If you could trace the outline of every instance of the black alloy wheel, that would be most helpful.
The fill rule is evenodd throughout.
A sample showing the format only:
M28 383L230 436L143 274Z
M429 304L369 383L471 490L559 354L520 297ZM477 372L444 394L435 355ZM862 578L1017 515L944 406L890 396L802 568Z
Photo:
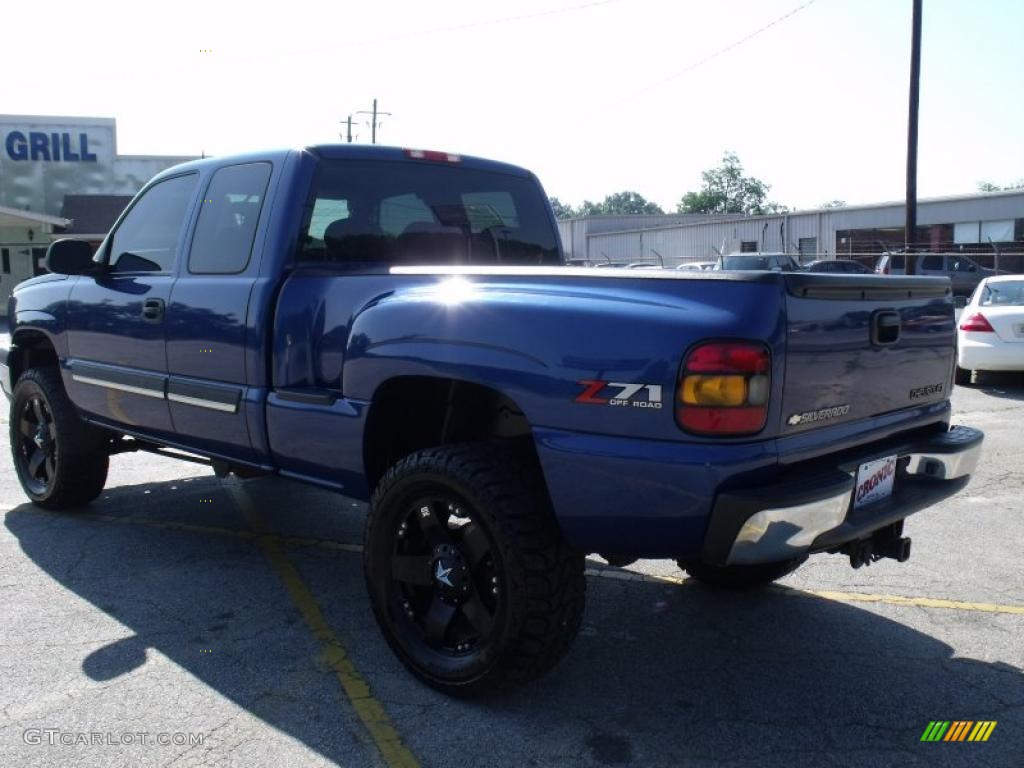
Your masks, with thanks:
M404 629L434 651L455 656L478 655L491 637L495 624L495 617L500 608L502 586L491 539L467 502L450 493L417 498L399 519L395 532L391 564L392 593L406 625Z
M102 492L107 477L111 434L85 422L65 392L60 372L56 367L47 366L24 371L18 379L11 399L9 425L10 446L15 469L22 488L32 502L47 509L60 510L83 506L94 499Z
M470 696L525 682L546 673L565 655L581 624L585 596L584 557L567 546L556 523L534 453L510 445L464 444L425 449L406 456L385 473L373 495L365 532L364 569L374 615L388 643L405 666L426 684L450 695Z
M16 453L28 490L34 495L44 495L52 486L56 478L57 448L57 431L52 412L40 393L36 393L24 400L17 416L17 431L18 439Z

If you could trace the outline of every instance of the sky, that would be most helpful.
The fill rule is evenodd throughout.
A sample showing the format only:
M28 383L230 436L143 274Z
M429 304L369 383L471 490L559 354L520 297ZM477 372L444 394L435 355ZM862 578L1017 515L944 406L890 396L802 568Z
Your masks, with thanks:
M48 1L45 7L21 2L4 8L5 75L0 82L0 113L116 117L119 154L215 154L338 141L347 115L369 109L375 96L384 112L378 143L479 155L527 166L539 176L548 193L574 205L622 190L636 191L671 211L685 192L700 188L700 171L716 166L726 150L737 152L747 172L771 184L770 199L799 210L837 199L853 204L900 199L904 195L911 0L589 0L306 2L271 4L182 0L142 3ZM1024 3L1020 0L924 0L918 187L922 197L975 192L979 180L1007 183L1024 178ZM370 142L366 116L355 114L359 142Z

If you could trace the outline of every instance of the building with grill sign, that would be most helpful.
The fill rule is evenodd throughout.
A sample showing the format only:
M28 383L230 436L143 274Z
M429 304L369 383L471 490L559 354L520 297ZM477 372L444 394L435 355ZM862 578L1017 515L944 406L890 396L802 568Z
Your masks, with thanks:
M0 281L0 313L6 314L8 297L16 283L41 272L47 247L54 237L79 236L98 243L131 197L155 174L193 157L117 155L115 119L111 118L0 115Z

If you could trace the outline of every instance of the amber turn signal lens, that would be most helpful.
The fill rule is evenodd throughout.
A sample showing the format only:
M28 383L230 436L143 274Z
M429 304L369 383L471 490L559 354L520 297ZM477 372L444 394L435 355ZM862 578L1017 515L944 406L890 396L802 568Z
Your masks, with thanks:
M746 377L739 375L695 375L691 374L684 377L681 388L681 397L683 404L690 405L720 407L720 406L737 406L745 404L747 400L747 388Z

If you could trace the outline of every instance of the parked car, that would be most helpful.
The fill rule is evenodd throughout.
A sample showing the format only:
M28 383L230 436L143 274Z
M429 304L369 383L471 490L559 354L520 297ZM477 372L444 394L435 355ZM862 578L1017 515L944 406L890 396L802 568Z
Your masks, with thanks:
M676 266L676 270L693 271L705 271L713 269L716 263L715 261L696 261L694 262L686 262Z
M824 259L811 262L804 267L804 271L819 273L848 274L874 274L873 270L863 265L858 262L847 259Z
M843 553L853 566L910 556L903 519L963 489L978 460L982 433L950 424L949 384L954 366L954 307L944 280L892 277L900 291L873 296L874 277L806 274L648 271L566 268L548 199L533 173L510 165L444 153L346 144L191 161L162 172L142 188L95 254L86 242L59 239L48 247L49 273L18 285L10 302L10 348L0 347L0 385L10 398L10 440L15 474L30 501L50 510L76 510L102 494L111 454L142 450L208 462L218 475L279 475L370 501L362 554L370 602L383 636L405 666L427 684L452 694L480 693L534 678L557 664L581 626L585 597L584 554L596 552L617 565L639 558L673 558L694 578L716 588L763 585L795 570L813 553Z
M981 266L967 256L952 254L917 253L917 275L947 277L951 280L954 294L961 296L970 296L982 279L996 274L995 270ZM904 275L906 271L906 254L882 254L876 265L875 272L879 274L894 275Z
M656 263L648 262L633 262L625 265L625 269L635 270L638 269L660 269L663 267Z
M716 270L739 271L748 271L757 270L791 272L801 271L801 266L791 255L784 253L769 253L751 252L726 255L719 259L714 268Z
M959 328L956 380L958 384L970 384L972 372L987 371L1024 371L1024 275L1007 275L984 278L962 311Z

